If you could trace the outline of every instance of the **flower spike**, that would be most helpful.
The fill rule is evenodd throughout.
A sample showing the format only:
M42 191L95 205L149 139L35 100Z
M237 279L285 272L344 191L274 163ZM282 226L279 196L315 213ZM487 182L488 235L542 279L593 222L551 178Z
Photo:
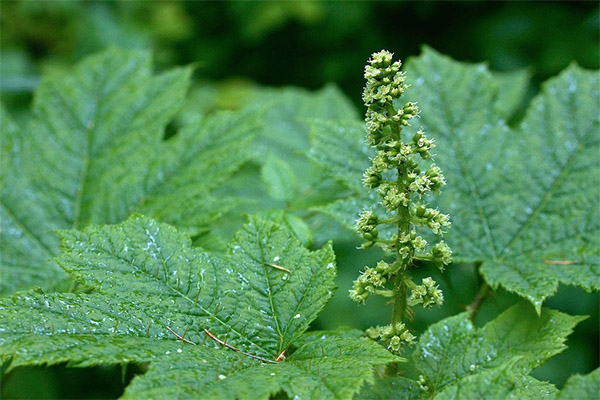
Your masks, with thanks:
M372 210L364 210L355 224L355 229L364 240L361 248L380 247L386 252L391 262L381 261L374 267L366 267L354 284L349 297L362 304L372 294L390 298L393 305L392 323L387 326L368 329L366 333L371 339L383 341L390 351L397 354L406 346L416 341L404 322L413 316L412 306L420 305L425 308L443 304L443 294L434 280L430 277L423 279L420 286L413 282L409 274L416 260L432 262L441 270L451 262L451 250L442 240L431 245L417 233L417 228L428 228L434 235L441 236L450 225L450 218L436 209L428 208L425 201L427 196L439 193L446 182L441 169L430 161L432 157L431 151L435 146L434 140L427 137L421 128L408 137L402 137L403 129L412 125L411 121L419 115L417 103L409 102L396 106L398 100L408 88L405 73L400 70L402 65L400 61L393 61L393 54L385 50L373 54L366 65L364 75L366 82L362 98L367 109L365 118L367 135L366 142L377 150L371 166L364 172L363 183L367 189L377 190L383 206L391 217L378 217ZM390 231L377 229L381 225L393 225L396 232L383 238L381 232ZM423 172L420 166L428 161L429 165Z

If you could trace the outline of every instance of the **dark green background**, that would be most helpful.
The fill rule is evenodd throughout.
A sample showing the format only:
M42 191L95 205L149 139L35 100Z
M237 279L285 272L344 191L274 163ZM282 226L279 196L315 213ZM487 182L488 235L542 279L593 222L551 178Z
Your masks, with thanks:
M526 68L532 77L529 97L535 93L542 82L575 61L583 67L597 69L599 65L599 11L597 2L168 2L57 2L26 1L0 3L1 43L0 86L2 100L14 115L27 111L40 74L71 65L86 55L110 46L153 49L158 69L184 64L195 63L197 83L217 84L221 91L215 108L234 108L239 105L239 94L251 84L301 87L316 89L333 81L360 108L363 64L372 52L386 47L402 59L419 54L421 44L426 44L458 60L470 62L488 62L492 70L507 71ZM126 371L120 367L77 370L61 367L21 369L2 377L2 398L109 398L118 396L139 367L131 365ZM550 381L560 387L572 372L587 373L598 365L598 297L570 287L561 287L557 295L547 301L548 306L573 314L589 314L591 318L580 324L568 341L569 349L535 372L536 377ZM347 289L358 272L343 265L374 263L379 256L373 252L356 251L356 242L349 238L347 242L336 242L339 270L339 292L316 323L315 328L331 329L344 324L362 328L386 322L388 309L381 304L355 305L346 297ZM418 331L446 316L458 313L473 298L478 281L471 265L453 266L448 275L434 277L444 287L446 306L414 321ZM481 325L518 299L501 291L487 299L477 322Z

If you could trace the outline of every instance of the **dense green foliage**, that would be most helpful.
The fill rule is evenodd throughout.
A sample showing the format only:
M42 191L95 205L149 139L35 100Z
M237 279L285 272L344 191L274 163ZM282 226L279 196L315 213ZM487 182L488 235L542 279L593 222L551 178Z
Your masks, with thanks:
M193 248L190 239L169 226L140 216L135 216L118 225L87 228L83 231L61 231L61 255L56 260L59 265L81 283L93 288L92 293L25 293L4 299L0 305L0 320L3 327L0 343L3 360L9 368L34 364L53 364L68 361L71 366L150 362L148 373L134 380L124 397L146 398L150 397L267 398L283 389L290 395L311 398L333 398L350 396L359 389L363 381L372 379L372 366L396 360L391 354L369 341L359 338L360 332L334 333L314 332L302 338L303 333L332 294L335 265L331 245L311 254L289 232L271 223L253 219L236 234L223 260ZM240 354L212 343L217 339L237 348ZM294 344L296 350L284 362L276 362L289 349ZM175 332L181 332L180 343Z
M436 143L418 167L424 174L432 161L442 169L447 183L435 197L423 193L412 200L449 214L452 225L442 237L453 250L452 261L441 274L439 260L422 257L411 260L411 280L435 283L444 294L444 304L427 312L405 313L406 335L417 339L402 348L402 358L364 336L367 327L390 323L389 309L376 296L356 307L347 295L360 271L375 269L378 261L394 261L379 248L357 250L364 241L353 229L364 208L383 216L390 203L362 187L363 174L377 154L365 141L367 133L359 104L361 68L370 53L382 47L383 14L420 8L416 5L356 3L340 15L338 3L214 3L195 13L184 3L171 2L147 8L130 3L59 3L50 11L38 3L13 3L3 8L0 123L0 347L2 397L249 398L357 398L442 399L503 398L596 399L600 389L597 352L598 330L600 164L599 73L579 66L598 67L586 54L597 53L597 42L583 40L534 70L513 70L532 55L496 56L489 45L485 51L460 54L441 42L436 47L464 59L491 60L491 66L508 72L492 72L487 65L460 63L428 47L404 62L408 91L390 106L397 110L416 102L420 111L401 132L406 143L420 130ZM241 42L260 58L281 33L281 40L300 40L295 57L260 66L246 53L233 66ZM216 43L199 34L197 23L217 11L239 24L235 40L222 33ZM332 84L314 92L296 88L267 88L245 81L205 82L196 78L230 77L241 72L258 82L297 83L316 88L323 80L337 79L349 97ZM321 51L351 38L355 26L371 26L348 54ZM587 21L538 51L560 48L562 40L596 28ZM398 233L397 226L383 224L377 235L384 240ZM511 6L498 6L497 25L510 20ZM424 228L419 234L432 245L440 240ZM532 18L528 38L545 24ZM552 76L534 97L536 79ZM394 38L391 50L413 47ZM85 54L113 46L70 65ZM434 5L431 13L444 12L445 6ZM305 66L289 61L313 59ZM189 67L169 66L199 60ZM215 29L215 20L201 29Z
M3 115L3 158L13 173L4 175L6 182L2 188L3 251L2 263L10 266L2 283L2 292L30 287L41 282L54 283L64 275L47 259L56 254L56 238L51 230L82 227L92 223L112 223L121 221L133 210L160 217L163 221L176 222L195 233L205 230L208 223L225 210L223 203L206 195L244 161L245 144L250 132L229 128L236 125L244 117L223 115L208 122L198 119L182 130L178 138L165 144L162 139L164 127L182 104L189 82L190 69L179 69L152 77L150 55L138 52L109 51L82 63L73 73L44 80L37 90L33 108L33 117L20 129L15 126L7 115ZM233 150L240 155L233 161L224 156Z
M408 63L407 72L414 89L406 93L422 107L419 123L437 139L435 161L446 173L448 184L438 202L440 208L451 213L454 228L445 236L455 253L453 258L467 262L482 262L481 272L489 284L495 288L500 285L531 301L539 311L543 300L555 292L559 281L592 290L600 289L599 249L597 245L599 222L595 205L600 184L600 167L597 162L600 122L597 105L600 101L598 73L583 70L574 65L545 84L541 94L535 98L519 127L513 129L506 126L502 110L496 106L499 100L507 101L502 88L504 80L495 78L484 66L457 63L426 48L424 54ZM325 128L315 133L314 149L323 149L318 161L345 182L360 181L364 167L340 169L338 160L358 156L363 141L361 127L357 124L346 132ZM328 206L329 212L349 223L362 208L350 204L344 199L341 204ZM354 201L361 205L368 202L363 191L357 190ZM344 155L340 155L341 140L354 141ZM336 142L324 142L323 137L332 131Z
M546 382L541 382L527 375L531 370L564 348L564 339L583 317L573 317L553 310L543 309L540 317L536 318L533 308L523 303L512 307L480 329L475 328L466 313L451 317L433 325L423 334L413 354L414 365L421 374L416 382L403 378L390 378L377 383L363 392L365 396L393 397L398 386L408 388L407 398L465 399L482 398L554 398L558 392L554 386ZM409 390L418 386L420 390Z

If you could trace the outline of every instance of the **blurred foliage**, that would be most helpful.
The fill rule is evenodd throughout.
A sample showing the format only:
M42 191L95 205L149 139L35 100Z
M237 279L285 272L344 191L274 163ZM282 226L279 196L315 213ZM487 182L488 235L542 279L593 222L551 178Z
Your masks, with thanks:
M504 72L522 71L523 76L531 76L530 98L541 82L555 75L573 61L586 68L598 69L600 16L598 2L326 2L306 0L287 2L194 2L36 1L2 2L0 16L0 90L2 101L17 119L26 118L32 94L41 74L61 69L90 54L109 47L153 49L158 69L193 63L196 67L196 82L175 126L194 116L222 109L237 109L251 103L264 93L262 85L290 85L313 89L335 82L360 110L363 66L370 53L385 47L402 59L418 54L422 44L427 44L455 59L472 62L487 61L493 70ZM123 374L120 367L78 370L56 367L20 369L2 377L2 398L112 398L122 393L122 384L132 378L132 368ZM572 372L586 373L598 365L599 343L598 294L587 294L579 289L561 286L559 292L547 302L547 306L572 314L586 314L592 317L578 325L568 342L568 349L534 372L534 377L551 381L560 388ZM330 221L321 221L322 232L335 232L337 239L334 244L339 266L338 291L313 328L333 329L346 324L361 329L387 321L386 308L374 301L365 306L357 306L347 298L348 289L361 268L380 259L380 254L356 250L359 241L350 232ZM446 294L447 304L434 312L419 314L414 326L419 331L442 318L458 313L473 299L479 284L474 265L453 265L450 274L434 276ZM514 296L500 290L486 300L476 322L479 327L516 302ZM318 248L327 238L321 234L312 241Z
M3 3L1 13L3 66L2 91L29 91L39 71L71 63L85 55L113 45L125 48L153 48L158 65L198 63L198 75L210 81L240 76L266 85L294 85L310 88L318 88L329 82L336 82L358 105L364 60L376 49L387 48L403 59L418 53L421 44L427 44L455 59L475 62L488 61L492 69L503 71L530 68L535 85L556 74L574 60L584 67L598 68L598 51L599 11L596 2L527 3L521 2L323 2L308 0L287 2L115 2L29 1ZM22 65L21 75L12 67L17 61Z

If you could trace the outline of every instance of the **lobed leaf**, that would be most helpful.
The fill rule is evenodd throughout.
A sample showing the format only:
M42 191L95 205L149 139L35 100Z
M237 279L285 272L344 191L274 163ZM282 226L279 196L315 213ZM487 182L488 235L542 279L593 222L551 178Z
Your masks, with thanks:
M311 399L350 399L365 381L373 381L373 366L398 360L379 345L365 339L346 339L328 335L327 341L322 343L311 342L311 346L302 346L284 362L276 364L261 364L255 361L244 360L239 354L221 350L200 348L196 351L195 347L189 352L170 352L168 356L152 363L148 373L134 379L125 392L123 398L187 398L220 399L229 398L252 399L266 399L283 391L292 397Z
M558 395L558 399L571 400L569 399L588 400L593 400L598 398L600 394L600 370L598 367L597 369L584 376L580 375L574 375L569 378L565 384L565 385Z
M148 373L133 380L124 397L268 398L282 390L290 395L311 398L350 398L364 382L373 379L373 366L401 360L373 342L362 338L355 332L325 332L302 335L332 294L335 272L334 255L330 245L316 251L307 251L290 231L274 223L252 218L235 236L225 257L217 257L192 247L189 237L170 226L136 214L119 225L90 226L81 231L61 231L61 254L56 260L64 270L91 289L91 293L57 293L25 292L0 300L0 358L4 368L67 362L71 366L150 362ZM224 348L206 333L205 329L215 338L245 353ZM188 342L180 341L173 332L185 337ZM277 362L285 353L288 360Z
M500 106L498 102L521 99L524 88L524 73L500 76L489 72L485 66L459 63L426 47L421 56L408 62L405 70L412 86L407 93L411 100L418 102L421 112L418 122L437 142L435 161L445 173L448 184L437 201L440 210L449 213L452 219L452 227L444 238L453 250L455 261L482 263L481 271L486 281L494 288L500 286L529 300L539 312L544 299L553 294L561 283L579 286L589 291L600 289L600 252L596 245L600 225L595 208L600 184L600 167L598 163L600 116L597 111L599 79L598 71L585 71L574 65L544 85L540 94L533 100L523 121L517 129L506 127L504 119L512 114L513 104ZM366 166L343 169L340 162L345 157L359 157L363 142L357 126L354 130L347 129L342 133L330 127L314 129L312 156L335 177L355 190L348 197L318 208L348 225L366 201L357 185Z
M566 348L564 342L577 323L586 317L568 315L544 308L539 317L531 305L523 303L512 307L480 329L473 326L466 313L447 318L433 325L421 336L413 354L412 366L421 374L419 381L401 377L384 378L377 381L376 385L365 387L361 393L364 398L407 399L501 399L556 398L558 391L552 384L534 379L529 373L548 359Z
M600 273L597 247L591 244L598 234L599 222L594 216L600 173L597 161L599 116L597 112L599 77L597 72L585 71L573 65L557 77L547 82L540 93L533 101L524 120L515 131L508 130L494 106L494 95L503 81L497 81L482 65L463 65L425 48L423 55L407 64L407 74L415 81L410 95L418 99L422 112L420 121L438 142L437 162L446 173L448 184L438 205L453 217L453 228L446 238L459 258L484 262L481 270L488 283L495 287L499 285L528 299L540 311L543 300L555 292L559 282L581 286L587 290L600 289Z
M67 73L44 77L35 94L31 122L23 129L17 128L3 110L2 147L3 170L10 171L1 182L0 195L2 274L0 293L6 293L39 285L49 288L65 277L57 266L46 260L57 254L57 242L51 231L58 229L80 228L92 223L114 223L122 221L135 209L169 222L181 224L194 234L207 229L207 224L222 213L216 200L208 193L245 161L252 120L243 115L222 115L195 121L168 143L163 140L165 127L182 105L189 83L191 68L180 68L156 75L152 74L151 61L148 53L113 49L88 58ZM230 152L240 154L237 158L222 157ZM229 200L219 202L227 206Z
M452 386L461 388L465 379L471 379L468 384L477 386L482 380L472 377L495 368L509 368L517 374L515 379L521 379L518 375L525 375L548 359L566 348L564 342L576 324L586 317L570 316L557 311L543 309L540 317L528 304L520 304L512 307L480 329L476 329L469 320L466 313L445 319L431 326L421 337L413 355L416 367L422 372L432 393L437 393ZM498 370L498 376L503 375Z

